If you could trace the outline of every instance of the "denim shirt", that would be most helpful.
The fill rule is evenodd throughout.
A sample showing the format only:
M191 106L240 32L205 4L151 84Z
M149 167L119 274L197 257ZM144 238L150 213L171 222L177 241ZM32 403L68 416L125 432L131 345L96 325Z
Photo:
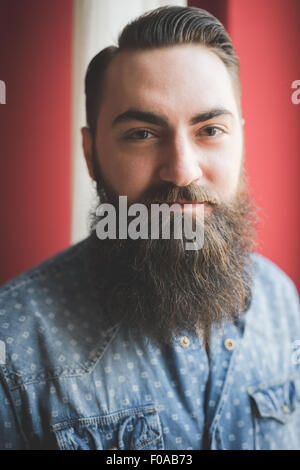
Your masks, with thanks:
M223 329L214 329L211 339L211 347L208 353L197 339L183 332L181 337L159 349L144 336L133 340L130 328L123 321L114 325L101 309L101 300L93 286L93 274L89 267L90 241L90 237L18 276L0 289L0 449L17 449L105 450L218 449L300 449L300 323L298 294L291 280L274 264L257 254L253 254L254 272L251 303L238 322L226 324Z

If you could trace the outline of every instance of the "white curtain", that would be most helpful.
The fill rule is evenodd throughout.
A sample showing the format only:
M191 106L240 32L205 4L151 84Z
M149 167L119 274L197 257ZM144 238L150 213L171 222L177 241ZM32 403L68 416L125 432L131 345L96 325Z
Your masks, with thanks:
M116 44L118 35L127 22L145 12L160 6L169 5L187 6L187 0L173 0L168 2L159 0L74 0L73 36L72 97L72 193L72 215L71 242L75 243L88 236L88 213L94 205L96 195L95 190L87 170L82 150L80 128L85 125L84 77L88 63L100 50L112 44Z

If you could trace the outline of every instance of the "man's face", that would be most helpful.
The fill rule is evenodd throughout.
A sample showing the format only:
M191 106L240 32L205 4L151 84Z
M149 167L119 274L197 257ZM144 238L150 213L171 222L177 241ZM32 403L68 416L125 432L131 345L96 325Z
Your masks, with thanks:
M103 301L110 318L118 321L126 317L128 324L149 335L161 345L182 331L199 335L207 344L211 327L233 319L244 311L249 292L249 253L252 249L253 236L251 216L251 206L243 176L243 136L242 123L231 78L225 66L215 53L199 45L186 45L159 49L121 53L114 58L107 71L104 95L100 108L94 142L87 129L83 129L83 144L91 175L94 170L100 202L109 202L118 205L117 195L127 195L129 204L143 202L149 206L152 202L206 202L204 208L204 244L200 250L185 251L180 239L109 239L97 241L91 261L95 264ZM93 218L92 231L98 218Z
M231 78L227 69L219 57L207 48L199 45L181 45L171 47L142 51L122 52L114 58L107 71L104 97L100 108L94 145L96 150L97 165L106 184L114 195L127 195L129 204L143 200L144 194L153 187L158 187L165 182L173 183L177 186L198 185L217 194L222 202L230 202L236 193L240 179L243 150L243 137L242 124Z

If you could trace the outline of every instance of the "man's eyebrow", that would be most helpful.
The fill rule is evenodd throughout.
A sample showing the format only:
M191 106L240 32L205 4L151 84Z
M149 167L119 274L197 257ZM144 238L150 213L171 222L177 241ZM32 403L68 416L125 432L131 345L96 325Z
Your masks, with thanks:
M135 120L148 123L162 127L168 127L168 121L164 118L152 112L144 111L135 108L131 108L126 111L120 114L113 120L112 127L113 127L120 123L132 120ZM229 115L233 116L232 112L224 108L216 108L209 111L197 114L190 120L189 124L194 125L200 122L204 122L209 120L217 116L224 115Z
M158 115L154 113L140 110L133 108L132 108L119 115L115 118L112 124L112 127L122 122L124 122L132 120L136 120L149 123L152 124L163 127L167 127L169 125L168 124L167 120Z
M216 108L206 112L200 113L192 118L190 121L190 124L193 125L198 123L207 121L215 117L223 115L228 115L232 117L233 117L233 113L230 111L224 108Z

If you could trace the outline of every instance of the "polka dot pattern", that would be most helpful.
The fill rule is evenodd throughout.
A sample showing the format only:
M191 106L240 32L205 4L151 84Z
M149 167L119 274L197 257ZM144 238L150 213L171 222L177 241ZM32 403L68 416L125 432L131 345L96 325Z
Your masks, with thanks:
M200 449L300 449L300 361L291 360L300 338L299 302L297 293L291 281L274 265L257 254L253 256L255 273L250 306L237 322L213 329L208 353L203 347L199 339L184 332L170 344L160 349L148 342L146 336L136 339L126 324L111 324L101 311L101 300L93 289L93 273L88 269L89 238L24 273L11 281L0 290L0 340L5 346L5 357L0 366L0 449L45 449L49 448L70 449L106 449L119 446L124 449L173 449L177 450Z

